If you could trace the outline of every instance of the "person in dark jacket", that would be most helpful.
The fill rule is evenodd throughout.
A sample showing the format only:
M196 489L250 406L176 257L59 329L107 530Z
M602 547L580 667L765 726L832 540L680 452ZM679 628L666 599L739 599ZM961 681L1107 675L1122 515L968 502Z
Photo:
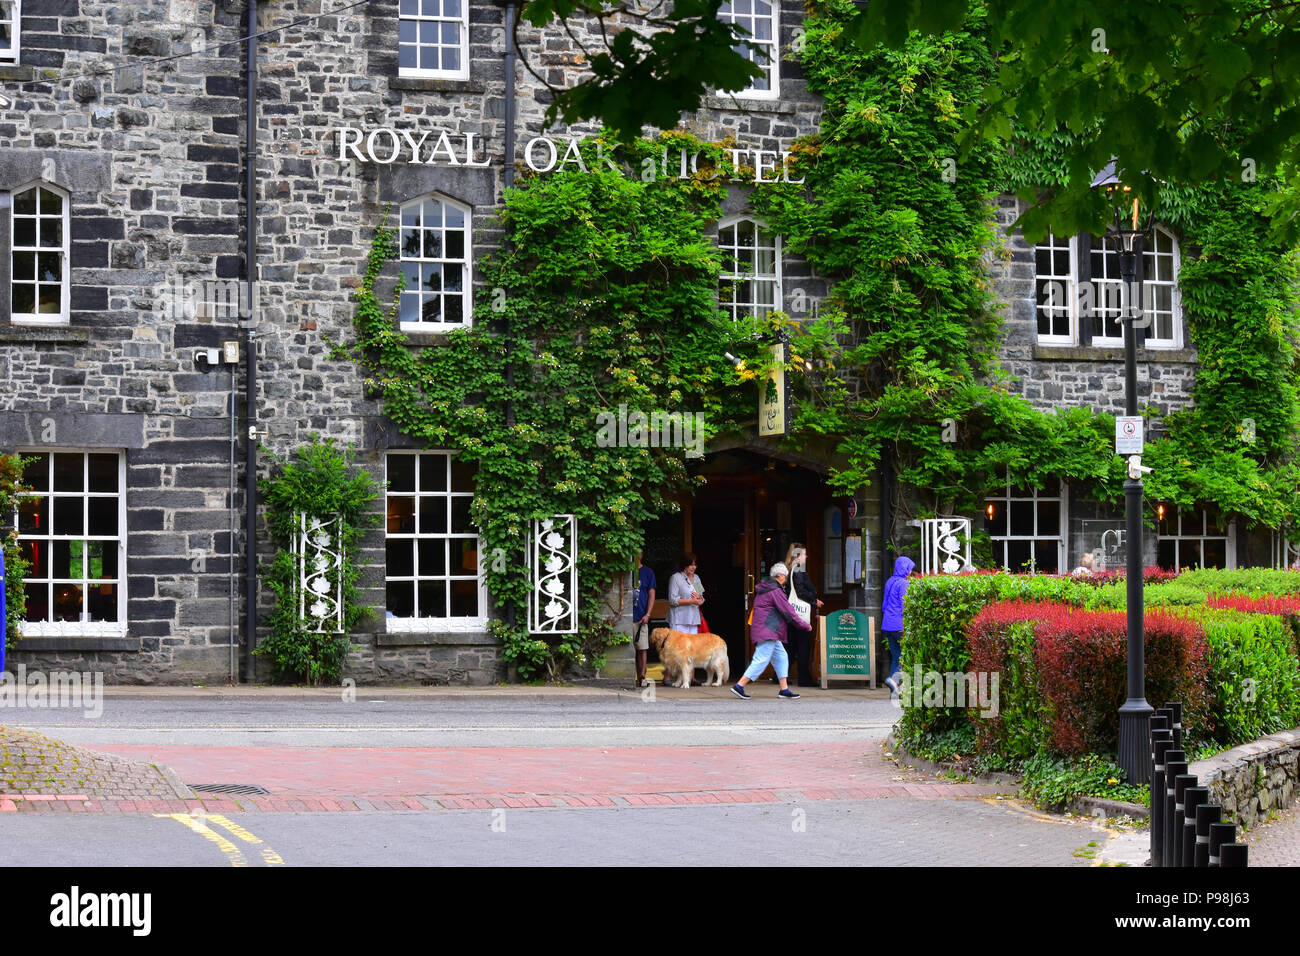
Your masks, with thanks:
M810 606L812 615L816 615L824 603L818 599L811 577L807 572L807 551L803 544L794 542L789 549L785 563L791 571L786 591L788 597L792 589L797 598ZM799 687L816 687L812 678L811 659L813 639L811 630L807 633L797 630L789 636L788 654L793 657L797 668Z
M755 651L751 663L738 683L732 686L732 693L742 699L751 699L744 688L761 674L770 661L779 679L780 687L778 698L790 700L799 699L800 695L790 690L787 685L788 659L784 646L789 623L803 630L810 630L810 625L801 618L790 605L784 593L784 586L789 573L785 564L777 563L771 569L771 576L760 582L756 588L751 629L751 638L755 644Z
M909 576L915 567L915 561L905 556L896 559L894 573L885 584L882 605L882 634L888 639L890 651L891 672L885 683L896 693L899 691L899 679L901 675L901 643L903 632L904 599Z

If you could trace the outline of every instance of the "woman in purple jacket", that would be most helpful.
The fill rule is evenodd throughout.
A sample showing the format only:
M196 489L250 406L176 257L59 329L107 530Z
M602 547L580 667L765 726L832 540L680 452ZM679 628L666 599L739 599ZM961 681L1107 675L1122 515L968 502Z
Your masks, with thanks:
M756 588L750 636L756 646L751 663L738 683L732 686L732 693L742 699L752 699L744 688L758 677L771 661L780 683L779 698L788 700L799 699L800 695L790 690L787 683L788 659L784 646L787 634L787 623L804 630L811 630L811 625L803 620L792 608L784 592L784 586L789 573L785 565L778 562L771 569L771 577L762 580Z
M901 675L901 643L903 628L904 599L909 577L916 565L910 558L903 556L897 558L893 575L885 583L882 604L882 634L888 639L891 659L891 671L886 683L894 693L899 692L899 679Z

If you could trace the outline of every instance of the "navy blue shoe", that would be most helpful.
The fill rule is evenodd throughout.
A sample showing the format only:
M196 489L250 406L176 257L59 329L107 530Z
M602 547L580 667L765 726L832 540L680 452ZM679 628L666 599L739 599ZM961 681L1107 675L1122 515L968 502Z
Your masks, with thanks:
M742 686L738 684L734 684L731 688L732 693L739 698L747 700L751 699L751 695L748 694Z
M782 699L791 700L801 699L801 695L787 688L780 691L777 696Z

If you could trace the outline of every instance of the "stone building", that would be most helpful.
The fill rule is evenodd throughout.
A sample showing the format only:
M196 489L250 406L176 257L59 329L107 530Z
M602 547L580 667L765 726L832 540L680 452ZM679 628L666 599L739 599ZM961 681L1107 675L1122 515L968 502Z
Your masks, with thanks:
M249 435L282 457L317 433L357 443L362 465L387 486L384 525L366 539L367 602L384 609L353 637L347 673L361 681L488 682L507 673L488 623L495 613L476 573L478 544L467 511L473 485L450 449L423 449L387 422L351 363L329 359L330 343L349 337L356 288L374 231L387 210L404 231L401 328L415 344L431 343L470 319L476 260L501 242L495 222L510 168L562 166L569 142L593 129L542 129L547 93L521 62L507 75L506 7L487 0L274 0L257 4L253 216L247 216L246 0L0 0L0 449L37 457L29 475L38 496L16 516L21 543L33 565L18 660L32 667L88 667L122 683L222 682L263 676L265 666L246 657L246 556L271 557L265 535L245 533ZM828 607L877 606L884 569L878 488L845 500L824 483L831 454L793 455L756 436L711 447L699 469L710 480L681 516L649 530L646 555L664 583L677 552L696 549L714 587L743 590L797 539L806 540ZM1119 357L1112 343L1067 316L1065 333L1036 314L1036 251L1015 239L998 287L1008 302L1005 360L1031 401L1119 407ZM793 139L817 130L819 107L794 61L772 57L756 89L712 97L683 124L709 141L731 136L760 168L775 169ZM732 298L732 309L774 307L819 285L748 210L744 185L732 189L717 233L720 246L750 260L752 303ZM1092 537L1086 503L1057 488L1054 525L1047 490L1030 493L1028 509L1010 488L1004 560L1015 565L1026 547L1065 568ZM1164 409L1184 403L1195 359L1173 314L1168 338L1143 350L1144 397ZM802 17L800 4L737 0L723 11L786 54ZM554 84L576 61L563 30L520 29L523 55ZM1198 555L1232 564L1237 542L1203 517ZM743 634L740 602L715 629ZM251 346L257 369L252 405L245 399ZM256 250L246 268L250 222ZM1037 516L1025 535L1021 511ZM1071 244L1066 259L1089 257Z

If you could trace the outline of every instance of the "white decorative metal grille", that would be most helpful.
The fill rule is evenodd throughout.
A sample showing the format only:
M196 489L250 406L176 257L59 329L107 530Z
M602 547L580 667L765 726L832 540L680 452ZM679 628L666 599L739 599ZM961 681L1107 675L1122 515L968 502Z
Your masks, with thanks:
M971 568L970 541L972 522L969 518L951 517L924 519L922 523L922 574L941 573L955 574Z
M1300 568L1300 537L1289 539L1285 531L1273 531L1273 564L1275 568L1283 569L1292 568Z
M341 539L342 524L339 516L330 519L298 514L299 533L291 544L298 570L298 611L300 619L311 633L339 633L343 631L342 569L344 557Z
M565 514L534 521L532 538L528 554L533 580L532 597L530 603L530 631L534 633L569 634L577 632L576 520L573 514Z

